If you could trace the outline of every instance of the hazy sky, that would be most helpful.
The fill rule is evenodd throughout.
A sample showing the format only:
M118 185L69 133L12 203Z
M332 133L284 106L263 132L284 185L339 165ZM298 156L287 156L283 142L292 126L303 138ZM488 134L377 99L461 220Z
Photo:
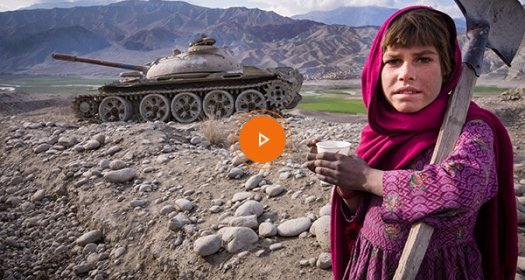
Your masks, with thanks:
M345 6L362 6L373 5L387 7L399 8L411 5L428 5L440 10L448 13L454 17L461 17L461 13L453 0L353 0L186 0L185 2L205 7L216 8L225 8L237 6L243 6L249 8L258 8L263 10L272 11L285 16L289 16L306 13L310 11L319 10L323 11L330 10ZM3 0L0 4L0 11L14 10L32 5L38 3L89 1L90 0ZM115 0L92 0L98 3L104 3L119 2ZM525 0L520 0L521 4L525 3Z

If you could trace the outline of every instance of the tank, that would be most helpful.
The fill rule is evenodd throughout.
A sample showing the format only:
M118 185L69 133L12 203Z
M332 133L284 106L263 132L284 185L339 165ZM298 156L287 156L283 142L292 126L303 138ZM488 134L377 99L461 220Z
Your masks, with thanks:
M295 69L290 67L260 68L252 66L242 66L229 49L215 47L215 39L203 36L190 44L186 52L175 51L169 56L158 59L143 66L98 60L57 53L52 54L53 59L75 62L79 62L126 69L131 71L120 73L120 79L98 88L98 94L80 95L73 99L73 109L77 117L84 119L99 119L104 122L136 120L141 121L168 121L173 119L182 123L189 123L208 118L225 118L237 112L246 112L259 109L277 111L294 108L301 101L300 89L304 77Z

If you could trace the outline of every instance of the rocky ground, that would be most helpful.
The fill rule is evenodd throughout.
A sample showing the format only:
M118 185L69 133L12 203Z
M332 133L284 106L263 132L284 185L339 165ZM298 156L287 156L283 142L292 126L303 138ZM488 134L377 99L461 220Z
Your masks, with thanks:
M304 141L313 137L348 140L356 146L365 118L328 114L312 114L296 111L284 115L293 133L293 142L287 146L289 154L269 169L250 168L242 164L229 135L237 126L238 116L219 122L205 122L187 125L172 123L97 123L78 122L69 110L70 96L45 94L31 95L3 92L0 98L0 278L9 279L331 279L327 231L330 188L323 185L302 166L307 152ZM479 103L496 112L507 126L513 140L515 153L516 188L521 202L525 191L525 94L476 98ZM525 256L525 234L520 230L520 255ZM525 222L525 213L520 221Z

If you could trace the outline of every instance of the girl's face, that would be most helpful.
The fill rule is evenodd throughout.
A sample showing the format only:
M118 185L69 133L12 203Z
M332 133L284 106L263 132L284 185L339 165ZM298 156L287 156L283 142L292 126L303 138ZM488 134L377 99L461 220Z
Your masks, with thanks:
M417 112L424 108L435 100L439 94L443 80L438 50L433 46L415 46L406 48L402 47L398 48L387 47L383 55L383 65L381 75L382 88L387 101L398 111L404 113L412 113Z

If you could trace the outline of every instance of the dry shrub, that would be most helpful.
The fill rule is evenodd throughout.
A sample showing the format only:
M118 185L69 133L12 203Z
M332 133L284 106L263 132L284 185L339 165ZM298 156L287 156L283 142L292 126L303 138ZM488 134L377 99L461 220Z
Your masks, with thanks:
M210 118L205 120L201 123L201 130L202 136L204 136L212 145L221 147L225 147L229 146L228 136L231 131L231 129L225 121L214 118Z

